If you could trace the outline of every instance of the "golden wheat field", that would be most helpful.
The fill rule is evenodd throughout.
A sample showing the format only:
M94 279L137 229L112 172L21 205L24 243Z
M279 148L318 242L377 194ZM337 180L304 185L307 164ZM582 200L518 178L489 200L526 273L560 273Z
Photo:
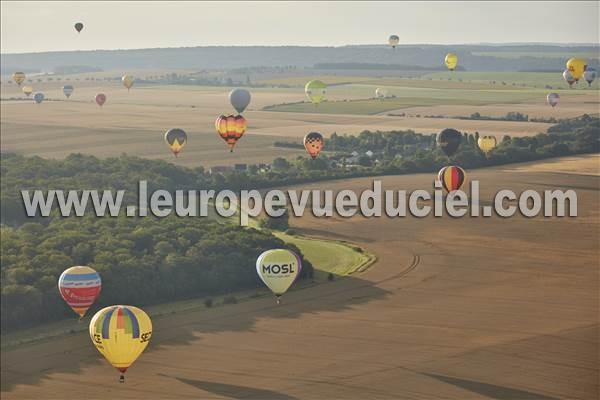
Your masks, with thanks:
M226 146L214 131L214 121L219 115L235 113L227 101L230 88L217 87L162 85L135 86L129 91L116 82L94 81L76 82L76 88L70 99L65 99L61 89L63 82L41 82L33 87L44 92L47 100L38 105L24 96L16 85L2 84L1 122L3 152L15 152L54 158L63 157L71 153L83 152L103 157L125 153L144 157L166 159L185 166L210 166L229 162ZM456 119L478 112L482 115L495 117L502 116L509 112L521 112L533 118L571 118L585 113L596 114L600 103L598 90L583 90L561 93L561 104L553 109L545 103L545 93L534 94L536 99L514 104L458 105L452 99L444 100L436 99L436 106L410 106L410 100L406 107L373 115L333 114L297 112L265 111L264 107L277 104L300 102L306 100L302 87L285 88L260 88L252 90L252 102L244 114L248 122L247 134L236 146L235 162L251 163L270 162L276 156L294 158L303 152L272 147L275 141L300 141L310 131L319 131L326 137L332 134L357 134L364 130L413 130L420 133L436 133L447 127L498 137L532 135L545 131L551 124L545 122L470 120ZM189 144L179 159L172 158L161 139L165 131L175 127L183 128L190 134ZM369 97L352 85L346 88L337 85L329 97L331 101L355 100ZM107 101L102 108L95 104L94 95L101 92L107 94ZM425 81L429 90L437 81ZM414 82L409 81L411 86L405 89L414 91ZM478 90L473 90L473 96L478 96ZM370 84L377 83L371 77ZM439 85L448 85L443 80ZM445 118L425 118L435 116Z

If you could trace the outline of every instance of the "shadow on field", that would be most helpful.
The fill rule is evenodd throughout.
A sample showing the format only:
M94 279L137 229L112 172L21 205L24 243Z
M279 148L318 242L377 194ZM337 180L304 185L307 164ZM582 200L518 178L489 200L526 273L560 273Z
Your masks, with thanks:
M548 396L537 393L501 386L484 383L483 382L457 378L447 376L428 373L424 373L424 375L461 388L493 399L502 400L512 400L516 399L523 400L560 400L557 398Z
M296 400L297 398L286 394L270 390L256 388L222 383L189 379L159 374L159 375L175 379L183 383L194 387L204 391L209 392L215 395L229 397L233 399L256 400L261 400L265 399L274 400Z
M202 334L211 333L245 331L251 330L257 320L266 318L286 320L292 320L306 313L337 312L348 310L354 305L364 303L387 296L388 291L373 286L377 283L352 277L345 277L336 281L300 288L289 292L281 298L281 304L277 304L273 296L262 297L237 304L211 308L199 308L153 317L153 336L145 354L164 346L183 345L202 340ZM105 364L108 372L110 366L92 345L87 331L83 331L2 352L1 357L1 392L9 392L18 384L35 385L53 373L79 373L83 367L100 363ZM210 391L231 390L235 392L229 385L198 381L190 381L185 383L202 385L202 389ZM240 388L248 394L255 390L256 396L248 398L271 398L273 393L260 392L260 389ZM144 364L144 354L136 364ZM273 398L292 399L281 395Z

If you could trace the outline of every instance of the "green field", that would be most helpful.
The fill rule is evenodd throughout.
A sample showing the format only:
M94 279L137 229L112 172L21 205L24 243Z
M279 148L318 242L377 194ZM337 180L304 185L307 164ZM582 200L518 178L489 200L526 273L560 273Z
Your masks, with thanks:
M465 82L485 83L489 84L495 80L496 86L500 86L504 82L512 87L512 84L529 86L536 88L543 88L547 85L551 86L555 89L568 89L568 85L564 81L560 72L555 73L551 72L490 72L449 71L445 72L437 72L424 75L423 79L430 79L441 81L451 78L455 80L461 79ZM580 82L575 87L579 89L587 88L587 82ZM591 87L598 88L598 80L597 79Z
M288 243L296 245L300 249L302 253L312 264L315 269L315 277L318 281L325 274L331 273L342 276L351 274L365 269L373 263L376 258L372 255L357 247L342 242L329 240L315 239L282 233L274 231L274 235Z
M276 105L263 109L267 111L309 113L336 114L371 115L378 114L383 112L405 108L421 106L431 106L453 104L456 99L460 99L460 104L467 105L482 105L502 103L506 104L517 103L537 98L539 94L534 91L473 91L457 90L453 91L415 90L389 89L389 95L396 95L396 98L376 99L371 98L358 100L324 102L315 107L312 103L305 102L301 103ZM349 93L365 93L369 91L366 87L350 89Z

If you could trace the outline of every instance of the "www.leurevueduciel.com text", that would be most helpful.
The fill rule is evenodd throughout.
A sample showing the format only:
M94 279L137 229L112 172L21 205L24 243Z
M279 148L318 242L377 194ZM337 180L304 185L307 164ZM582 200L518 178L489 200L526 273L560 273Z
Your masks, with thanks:
M534 190L525 190L517 195L512 190L500 190L495 195L491 205L480 206L478 181L470 181L469 195L460 189L444 196L440 181L435 182L433 195L427 190L416 190L409 193L405 190L382 190L381 181L375 180L370 188L358 193L353 190L341 190L334 194L334 190L269 190L263 194L256 190L242 190L237 193L230 190L176 190L172 192L165 190L158 190L148 193L147 181L139 181L137 206L125 205L125 215L129 217L143 217L147 216L164 217L174 214L181 217L208 217L210 207L221 217L239 217L240 225L247 226L250 218L258 217L263 212L274 218L281 217L288 209L297 217L302 217L308 208L315 217L332 217L336 215L346 218L359 214L365 217L405 217L409 215L416 217L426 217L432 213L436 217L442 217L445 213L451 217L491 217L495 215L505 218L519 213L526 217L534 217L541 214L545 217L577 217L577 193L572 190L546 190L541 193ZM61 216L84 216L87 211L99 217L107 216L115 217L121 214L125 190L110 191L86 190L49 190L45 192L41 190L21 190L25 212L30 217L39 216L48 217L56 206Z

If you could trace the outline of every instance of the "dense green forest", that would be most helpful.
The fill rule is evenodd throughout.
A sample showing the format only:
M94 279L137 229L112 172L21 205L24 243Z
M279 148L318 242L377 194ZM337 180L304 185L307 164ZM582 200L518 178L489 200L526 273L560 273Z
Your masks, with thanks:
M62 160L54 160L3 153L0 165L2 222L1 239L2 327L8 329L63 318L72 313L59 297L56 282L63 269L78 264L87 264L98 270L104 281L102 294L95 307L118 303L142 305L177 299L207 296L260 285L254 270L254 261L261 252L269 248L290 246L266 232L217 222L206 218L133 218L122 216L111 218L95 218L90 212L84 217L60 217L56 209L50 217L26 217L21 196L21 189L61 190L126 190L123 205L137 203L138 181L147 180L149 193L155 190L254 189L321 180L373 175L437 172L441 167L450 163L469 168L535 160L552 157L600 151L600 118L584 116L575 119L562 121L537 136L513 138L505 136L487 159L476 145L477 134L466 134L459 150L450 160L436 147L435 134L423 135L409 131L365 132L355 136L335 134L325 142L327 151L315 160L303 156L291 161L276 158L267 172L251 165L246 172L229 171L223 174L211 174L202 168L189 169L161 161L125 156L105 160L75 153ZM287 225L287 218L264 222L265 227L284 229ZM312 274L312 266L304 259L304 274ZM349 165L347 159L356 157L356 164ZM292 147L301 143L286 143Z
M45 224L27 223L17 228L3 227L1 231L1 319L3 331L76 316L61 299L57 287L58 278L64 269L76 265L89 265L98 271L102 278L102 292L90 312L111 304L132 304L140 306L188 298L208 297L237 290L263 286L256 274L255 261L261 252L274 248L286 248L301 254L295 246L286 244L268 232L202 219L170 217L164 218L101 218L88 215L80 218L51 217ZM312 265L303 258L303 277L312 276Z

